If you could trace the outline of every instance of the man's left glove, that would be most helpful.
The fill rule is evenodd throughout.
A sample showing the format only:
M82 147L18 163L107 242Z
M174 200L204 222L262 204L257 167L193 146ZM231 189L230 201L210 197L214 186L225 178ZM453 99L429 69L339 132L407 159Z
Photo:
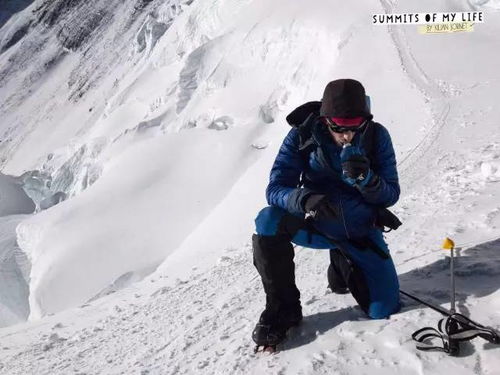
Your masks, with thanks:
M361 154L361 152L358 147L354 146L347 146L342 150L341 157L341 162L342 168L343 178L348 184L352 185L357 184L363 186L368 182L371 176L370 163L369 159L365 156Z
M305 202L304 207L305 212L310 214L315 220L331 220L339 217L340 216L338 207L333 203L329 200L327 196L323 194L313 194L307 197Z

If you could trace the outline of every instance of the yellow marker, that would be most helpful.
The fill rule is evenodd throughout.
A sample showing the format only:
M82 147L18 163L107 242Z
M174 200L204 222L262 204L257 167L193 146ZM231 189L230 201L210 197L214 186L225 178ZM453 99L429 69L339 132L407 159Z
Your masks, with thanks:
M444 241L442 247L443 249L448 250L453 250L455 246L454 241L447 237Z

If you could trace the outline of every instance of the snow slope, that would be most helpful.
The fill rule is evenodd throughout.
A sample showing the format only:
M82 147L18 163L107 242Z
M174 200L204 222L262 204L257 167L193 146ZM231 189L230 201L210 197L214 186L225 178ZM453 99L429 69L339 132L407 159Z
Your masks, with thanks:
M38 204L57 194L75 198L23 222L18 228L19 244L31 259L30 314L35 318L83 303L108 289L109 285L139 278L163 262L224 198L250 165L263 156L262 148L271 145L267 158L273 158L280 139L288 130L282 118L299 103L321 97L324 84L336 75L349 75L363 81L374 98L379 120L393 129L400 154L416 146L431 121L428 111L420 111L408 120L403 106L391 108L381 105L388 92L381 89L391 81L391 90L404 92L407 99L419 107L425 105L425 99L399 67L398 54L387 31L366 24L366 13L358 13L358 6L347 7L332 26L330 20L331 4L325 1L312 8L301 2L289 7L280 2L215 1L194 3L182 11L147 56L133 47L113 72L124 72L116 87L109 88L110 79L84 75L78 79L97 81L83 91L81 100L74 103L75 93L71 77L81 71L108 69L100 61L110 59L110 54L99 57L116 25L122 25L132 4L123 4L123 15L117 10L112 27L99 31L100 35L75 33L74 40L92 40L84 54L77 48L57 65L56 70L39 89L44 94L21 101L16 111L8 106L4 109L9 117L35 113L37 126L12 139L17 149L5 148L5 171L29 176L37 172L51 187L33 197ZM372 48L371 55L382 49L387 50L388 59L372 59L369 70L350 62L362 39ZM38 104L45 100L53 107L48 115L29 106L35 98ZM420 131L403 141L403 127L394 125L406 122ZM256 202L249 211L256 212L263 203L261 189L254 189ZM7 87L26 79L19 71L6 80ZM26 55L22 40L5 53ZM42 98L65 85L69 86L53 101ZM63 20L76 18L73 12L86 10L75 8L63 13ZM130 27L129 40L140 39L141 31ZM245 215L247 234L252 230L252 215ZM96 104L108 89L111 93L104 103ZM57 113L66 118L79 119L70 126ZM78 58L78 68L67 74ZM34 126L32 118L22 126ZM42 137L50 126L50 137ZM157 14L167 5L158 5ZM36 149L37 153L27 153L26 149ZM7 99L14 103L15 94Z
M487 325L500 328L500 196L500 138L496 97L500 84L497 75L500 57L497 51L500 14L495 10L496 2L435 1L362 3L350 4L319 1L313 9L308 2L198 0L185 7L148 55L134 65L134 57L115 68L127 73L93 118L49 139L19 129L18 148L5 151L4 170L16 174L44 166L53 179L63 170L82 176L89 161L98 167L97 179L83 189L69 183L64 190L71 198L22 222L17 228L17 241L31 260L30 301L31 318L44 318L0 330L0 374L126 373L184 374L198 373L268 373L431 374L451 371L457 374L495 374L500 363L497 348L477 340L466 346L462 358L452 359L443 354L417 352L409 336L415 329L435 324L438 314L407 301L402 312L384 321L367 321L349 296L338 296L326 293L327 252L296 248L297 279L306 318L278 355L254 356L250 334L265 301L251 258L250 237L256 212L265 204L263 194L269 169L286 129L283 116L303 101L318 98L326 81L345 75L362 80L372 98L375 117L390 129L397 149L403 194L395 210L406 225L387 236L403 287L441 305L449 301L447 262L438 246L444 235L453 237L460 249L457 264L458 309ZM413 27L375 27L370 24L370 13L462 10L485 9L487 21L470 34L418 35ZM13 117L20 109L34 110L25 99L2 111ZM87 100L97 102L103 91L89 89ZM147 278L114 293L158 267ZM81 153L85 162L68 161ZM41 92L51 91L42 85Z

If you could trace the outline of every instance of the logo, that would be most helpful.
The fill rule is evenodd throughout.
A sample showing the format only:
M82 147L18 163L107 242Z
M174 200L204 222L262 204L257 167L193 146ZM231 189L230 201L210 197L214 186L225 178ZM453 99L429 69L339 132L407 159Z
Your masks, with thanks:
M418 25L418 31L423 34L437 34L444 33L467 32L473 32L475 23L484 23L484 13L480 11L474 12L449 12L427 13L412 13L390 14L372 14L372 25Z

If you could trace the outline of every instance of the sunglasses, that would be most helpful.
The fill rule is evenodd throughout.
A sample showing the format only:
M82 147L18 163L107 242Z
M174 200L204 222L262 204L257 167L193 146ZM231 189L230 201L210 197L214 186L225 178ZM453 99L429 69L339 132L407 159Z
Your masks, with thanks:
M332 118L324 116L325 117L321 117L321 121L326 125L328 126L330 130L336 133L343 133L351 131L354 132L359 132L363 130L368 121L366 120L365 120L360 124L356 126L345 126L339 125L334 122Z

